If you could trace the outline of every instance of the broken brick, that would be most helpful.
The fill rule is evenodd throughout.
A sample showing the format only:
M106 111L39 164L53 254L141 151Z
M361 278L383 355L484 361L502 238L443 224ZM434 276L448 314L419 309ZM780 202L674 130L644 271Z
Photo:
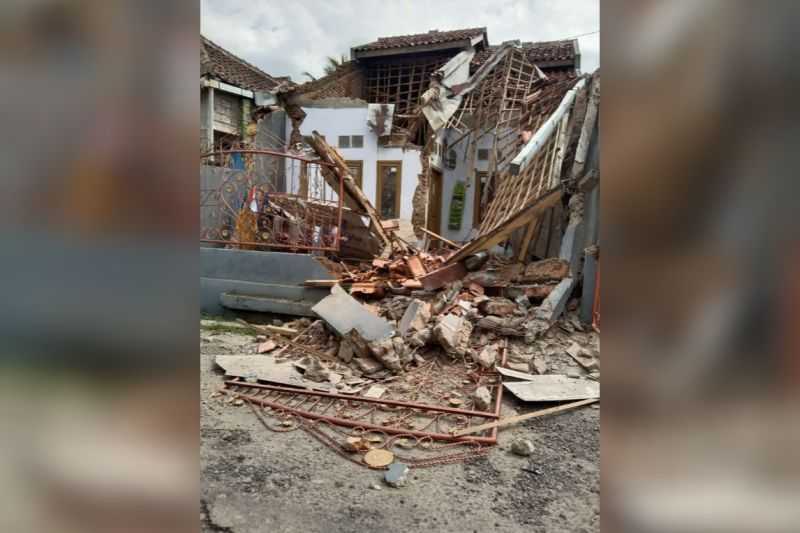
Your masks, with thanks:
M528 265L519 280L525 283L538 283L550 281L560 281L569 275L569 264L566 260L555 258L551 258L535 262Z
M427 272L418 256L407 256L405 260L409 270L414 278L420 278L426 275Z
M462 263L454 263L454 264L443 267L427 274L420 279L425 290L433 290L441 288L447 284L464 278L467 274L466 269Z

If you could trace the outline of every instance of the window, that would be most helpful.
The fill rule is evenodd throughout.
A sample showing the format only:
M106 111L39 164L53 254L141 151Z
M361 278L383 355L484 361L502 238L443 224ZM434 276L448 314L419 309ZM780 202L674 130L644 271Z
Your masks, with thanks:
M346 161L349 171L359 188L363 188L363 161L359 160L355 161Z
M377 209L382 219L395 219L399 218L401 192L401 177L402 161L379 161L377 164Z
M363 148L363 135L354 135L350 136L338 136L338 148Z
M484 161L489 159L489 150L487 149L478 149L477 154L477 159L481 161Z

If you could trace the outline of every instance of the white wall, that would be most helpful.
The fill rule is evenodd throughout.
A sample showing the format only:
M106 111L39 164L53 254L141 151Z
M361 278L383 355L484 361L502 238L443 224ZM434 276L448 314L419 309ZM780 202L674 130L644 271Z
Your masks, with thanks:
M457 241L465 241L469 239L473 226L475 192L476 188L473 176L466 184L465 203L460 230L449 230L449 220L450 206L454 189L457 181L465 181L468 163L465 153L466 149L469 145L469 139L464 139L453 148L457 154L456 165L455 169L443 168L443 190L441 222L442 235L450 240ZM451 149L449 145L460 138L461 134L452 130L447 130L445 134L448 146L447 152ZM478 143L479 148L492 149L493 135L487 134ZM488 171L489 160L478 160L476 154L475 171ZM442 158L446 160L448 154L444 153Z
M335 147L346 160L363 160L363 192L372 203L376 206L377 178L377 162L382 161L402 161L400 218L410 221L412 214L412 199L422 168L419 150L404 150L400 148L378 147L378 137L370 130L367 121L367 107L365 103L362 107L304 107L305 117L300 128L302 135L310 135L315 130L324 135L328 144ZM365 138L363 148L338 148L338 139L340 135L361 135ZM291 132L291 125L287 120L287 139Z

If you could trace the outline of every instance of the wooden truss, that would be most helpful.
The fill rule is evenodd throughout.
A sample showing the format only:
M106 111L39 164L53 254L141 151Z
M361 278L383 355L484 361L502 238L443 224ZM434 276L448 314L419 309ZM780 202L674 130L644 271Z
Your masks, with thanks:
M505 160L497 176L496 194L489 205L476 237L449 259L448 263L457 262L470 255L504 241L517 229L527 226L521 247L526 250L538 227L537 221L541 215L561 198L560 182L564 158L569 145L571 128L570 111L575 96L569 94L571 86L576 85L576 79L550 82L527 98L532 101L518 117L517 128L534 133L534 138L545 129L551 132L544 138L532 157L517 173L513 173L511 167ZM568 96L572 97L563 112L556 118L557 111L567 103ZM515 146L514 153L518 152L521 141Z
M449 55L428 57L415 57L407 59L398 59L382 62L372 62L367 65L364 83L364 97L369 103L386 104L395 104L395 123L402 128L407 128L409 124L409 119L413 113L423 92L428 88L431 74L448 61Z

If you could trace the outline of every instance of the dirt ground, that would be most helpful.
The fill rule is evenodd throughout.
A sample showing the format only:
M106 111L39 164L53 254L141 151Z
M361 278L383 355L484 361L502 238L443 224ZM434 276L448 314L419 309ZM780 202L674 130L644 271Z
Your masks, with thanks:
M599 410L596 405L500 430L498 444L488 456L470 462L412 469L407 486L393 489L383 482L383 473L353 464L301 430L275 434L264 428L247 406L233 406L212 395L222 384L223 374L213 363L214 354L236 353L253 344L253 336L245 332L219 332L201 328L201 439L202 487L201 518L203 532L286 532L321 533L418 531L591 532L599 530ZM504 416L530 411L547 405L525 404L506 394L501 411ZM531 439L536 449L529 458L511 454L510 443L517 437Z

